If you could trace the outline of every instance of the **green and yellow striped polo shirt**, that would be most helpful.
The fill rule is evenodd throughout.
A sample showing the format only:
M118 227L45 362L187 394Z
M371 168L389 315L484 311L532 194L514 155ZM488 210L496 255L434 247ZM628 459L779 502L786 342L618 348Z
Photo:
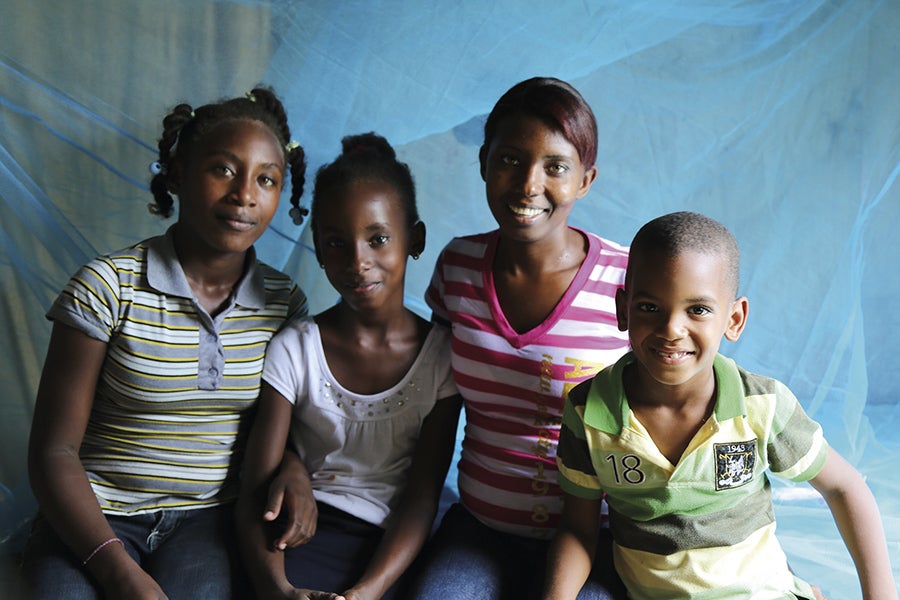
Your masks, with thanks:
M628 405L622 383L623 370L636 359L630 352L615 364L569 392L558 449L561 487L568 493L584 498L599 498L605 493L609 506L616 567L633 598L699 598L708 599L813 597L808 585L791 574L784 554L774 535L775 527L767 470L796 482L814 478L824 464L828 449L820 426L809 418L791 392L781 382L744 371L731 360L719 354L714 361L717 395L714 413L691 442L676 466L664 457Z

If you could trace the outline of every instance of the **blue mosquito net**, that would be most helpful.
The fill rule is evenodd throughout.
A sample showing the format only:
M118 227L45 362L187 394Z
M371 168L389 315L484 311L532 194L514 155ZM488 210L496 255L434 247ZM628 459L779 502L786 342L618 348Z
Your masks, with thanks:
M2 0L0 8L0 435L0 539L9 556L19 551L35 503L27 483L26 448L36 389L51 327L43 314L75 269L91 258L163 231L169 223L147 213L149 170L164 114L178 102L200 103L243 94L259 82L273 87L285 101L295 138L308 150L310 180L318 166L337 155L341 136L373 130L387 137L413 171L429 236L423 259L410 263L406 300L411 308L427 317L423 295L437 252L452 236L492 229L477 160L484 118L500 95L514 83L535 75L552 75L573 82L597 112L600 136L597 183L573 211L571 223L627 245L641 223L666 212L691 209L718 219L733 231L743 251L742 292L750 298L750 322L739 342L721 346L745 368L784 380L823 428L830 443L866 476L882 512L895 574L900 573L900 352L890 349L900 333L900 272L900 184L900 50L900 3L893 0L714 0L421 2L410 0L276 1L138 0ZM855 572L825 503L810 487L776 481L774 487L779 536L795 571L834 599L858 597ZM257 246L262 259L292 275L309 294L313 312L334 303L336 294L320 274L306 226L294 227L284 207Z

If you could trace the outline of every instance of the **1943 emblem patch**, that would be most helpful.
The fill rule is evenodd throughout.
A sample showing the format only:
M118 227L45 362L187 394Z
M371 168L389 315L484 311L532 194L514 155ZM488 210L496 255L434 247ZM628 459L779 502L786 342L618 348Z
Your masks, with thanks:
M739 487L752 480L756 453L756 439L745 442L741 442L714 444L714 450L716 462L716 490L721 490Z

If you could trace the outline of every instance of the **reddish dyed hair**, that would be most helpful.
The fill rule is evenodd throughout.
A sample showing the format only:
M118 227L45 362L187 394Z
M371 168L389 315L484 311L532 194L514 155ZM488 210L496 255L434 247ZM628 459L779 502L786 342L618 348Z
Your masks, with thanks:
M549 77L536 77L522 81L510 88L496 103L485 123L483 149L489 148L500 122L511 115L523 115L540 119L548 126L560 132L574 146L585 169L593 168L597 155L597 128L595 116L591 108L578 91L565 81Z

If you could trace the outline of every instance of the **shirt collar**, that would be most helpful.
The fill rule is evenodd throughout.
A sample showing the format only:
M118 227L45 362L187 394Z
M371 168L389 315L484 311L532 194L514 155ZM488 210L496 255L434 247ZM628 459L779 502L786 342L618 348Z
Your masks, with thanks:
M175 251L174 244L174 225L171 225L163 236L157 236L147 241L147 276L149 285L163 294L192 299L194 296ZM235 290L235 303L245 307L255 309L265 308L265 292L264 277L257 264L255 248L252 246L247 250L245 271Z
M586 424L596 429L612 435L619 435L629 419L630 409L626 399L623 383L624 368L635 361L634 352L629 352L617 361L611 368L605 369L595 376L589 390L584 413L584 420ZM736 363L729 358L717 353L713 366L716 383L716 401L714 413L717 421L722 422L746 414L742 379Z

